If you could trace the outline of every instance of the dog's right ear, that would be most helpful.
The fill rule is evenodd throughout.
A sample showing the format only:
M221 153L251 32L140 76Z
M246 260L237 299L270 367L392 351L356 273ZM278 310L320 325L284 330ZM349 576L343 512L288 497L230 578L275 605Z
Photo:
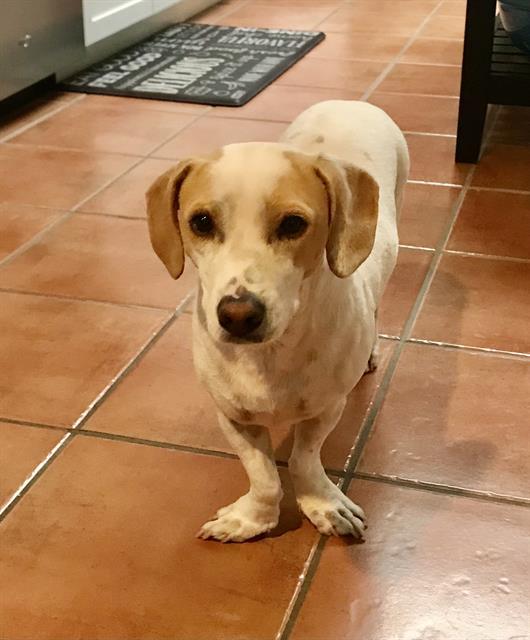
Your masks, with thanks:
M191 160L184 160L157 178L146 193L147 215L151 244L155 252L165 266L172 277L176 279L182 274L184 267L184 252L178 218L180 188L194 165Z

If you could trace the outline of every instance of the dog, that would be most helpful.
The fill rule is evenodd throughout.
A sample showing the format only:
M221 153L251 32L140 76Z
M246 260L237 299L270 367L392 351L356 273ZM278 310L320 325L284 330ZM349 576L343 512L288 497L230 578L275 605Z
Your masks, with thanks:
M198 270L199 281L193 324L194 363L199 377L216 403L220 427L240 458L250 481L250 491L220 511L198 531L199 538L243 542L277 527L282 490L268 430L285 423L294 428L294 446L288 463L299 507L321 534L363 536L365 515L326 475L319 456L322 444L339 421L348 395L365 372L377 366L377 307L395 264L398 250L397 217L409 168L408 148L400 129L385 112L368 103L352 101L327 101L313 105L294 120L277 143L241 143L226 146L207 157L182 160L153 183L146 194L148 223L152 247L174 279L182 274L186 254Z

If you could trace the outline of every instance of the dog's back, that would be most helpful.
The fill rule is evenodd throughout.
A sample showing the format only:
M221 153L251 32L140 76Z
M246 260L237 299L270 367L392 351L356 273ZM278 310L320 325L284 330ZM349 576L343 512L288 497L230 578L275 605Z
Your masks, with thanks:
M409 158L406 142L400 129L383 110L366 102L333 100L317 103L299 115L283 134L281 140L310 153L323 153L334 156L361 168L370 173L377 180L383 198L399 202L402 189L407 177L409 168ZM390 210L395 209L389 200Z

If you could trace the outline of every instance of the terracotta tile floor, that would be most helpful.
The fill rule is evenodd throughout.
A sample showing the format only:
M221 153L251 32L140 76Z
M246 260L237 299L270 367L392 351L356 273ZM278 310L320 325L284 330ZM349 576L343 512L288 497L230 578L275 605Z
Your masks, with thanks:
M503 108L493 112L482 161L476 166L453 164L465 1L453 0L225 0L199 19L213 23L326 30L328 38L290 71L245 107L232 109L108 97L59 94L38 101L0 124L0 502L0 638L15 640L529 640L530 420L530 134L529 109ZM381 308L382 358L378 372L364 377L350 399L341 422L325 444L322 458L332 478L366 508L370 526L365 544L321 539L297 513L285 465L291 442L290 430L278 429L272 436L286 491L280 527L269 536L242 546L196 541L194 533L216 508L238 496L246 486L244 471L216 426L213 404L194 376L191 348L191 300L196 282L191 267L177 283L167 276L148 246L143 197L147 185L178 158L206 151L219 144L247 140L274 140L293 117L315 101L332 98L365 99L387 110L407 134L413 164L400 222L401 254Z

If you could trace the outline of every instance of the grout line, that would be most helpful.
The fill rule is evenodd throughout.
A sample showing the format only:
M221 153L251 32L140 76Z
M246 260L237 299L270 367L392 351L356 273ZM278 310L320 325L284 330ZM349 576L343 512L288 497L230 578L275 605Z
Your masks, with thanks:
M65 222L87 202L108 188L129 173L145 160L150 159L152 154L156 152L162 146L181 133L201 118L205 114L201 113L194 118L177 133L173 133L166 139L159 144L146 156L129 156L138 158L136 162L107 181L90 194L79 201L70 208L61 216L12 252L0 260L0 267L9 263L41 240L54 230L55 227ZM85 153L87 150L75 149L74 151ZM27 202L25 206L35 206ZM58 148L56 149L66 151L67 149ZM84 98L84 95L78 99ZM72 103L79 101L75 100Z
M491 187L477 186L473 186L469 188L474 191L483 191L504 193L520 195L526 195L526 196L530 195L530 190L523 190L504 188Z
M219 457L234 460L239 460L238 455L220 450L208 449L186 445L143 438L93 430L87 430L81 429L75 431L79 436L116 441L132 444L143 445L158 448L168 449L188 453L203 455L211 457Z
M526 264L530 263L530 258L524 258L509 256L496 255L462 251L457 250L445 249L444 252L445 255L454 255L469 258L476 258L499 261L503 261L521 263Z
M444 231L441 235L428 269L413 306L409 313L396 348L390 359L371 406L367 414L348 457L344 469L347 476L354 472L360 460L361 456L387 392L396 370L401 353L410 337L417 318L420 313L425 299L436 273L443 254L444 249L448 241L462 205L468 186L471 182L474 171L474 167L469 173L464 186L453 204L452 213Z
M90 153L112 155L120 156L128 158L132 158L145 157L138 153L130 153L126 151L118 151L98 150L94 151L84 147L78 147L58 146L51 144L34 143L18 142L14 141L12 142L1 143L7 148L13 148L24 149L28 151L34 149L39 150L60 152L83 153L83 154Z
M143 358L158 341L163 336L182 314L186 307L193 298L195 292L193 291L183 299L175 310L167 320L157 329L152 334L144 344L140 347L138 351L121 369L114 377L89 405L73 424L71 428L75 430L81 429L87 421L106 398L119 384L127 375Z
M288 640L295 625L304 602L320 562L321 557L324 550L327 539L325 536L319 534L308 555L298 579L295 589L285 611L283 618L276 636L276 640Z
M400 339L400 337L396 335L392 335L381 333L380 334L379 332L378 337L385 340L395 341L399 341Z
M82 206L90 200L108 188L120 179L128 174L140 164L151 157L156 151L175 137L184 131L198 120L205 114L199 113L193 118L188 123L176 133L173 133L158 144L151 150L149 154L142 156L131 166L105 183L89 195L77 203L71 210L73 212L79 211Z
M464 345L453 343L440 342L432 340L417 338L410 338L406 341L410 344L413 344L436 347L452 350L460 350L476 355L480 354L506 358L511 359L517 359L528 360L530 357L530 353L504 350L468 345Z
M316 23L312 28L313 29L318 29L324 22L328 20L336 13L343 8L349 5L349 0L342 0L339 5L334 8L330 10L329 14L327 14L325 18L323 18Z
M417 297L405 323L401 336L387 364L381 381L345 465L345 476L341 487L343 491L347 491L356 469L378 413L397 368L400 356L410 336L427 294L435 275L446 245L452 232L466 193L471 183L476 164L470 171L459 194L452 207L452 214L444 232L441 236ZM310 560L303 580L303 584L296 589L281 627L281 633L277 636L277 640L288 640L303 605L319 563L326 541L321 539L318 544ZM435 9L439 8L440 2Z
M4 423L21 426L25 426L43 429L61 431L63 432L68 431L68 428L44 423L30 421L11 418L1 417L0 415L0 423Z
M400 355L406 343L411 337L412 332L438 268L451 235L476 169L476 163L470 170L459 194L452 207L452 213L436 246L434 254L413 306L409 314L401 334L401 338L388 365L373 402L358 435L346 464L345 471L347 476L354 473L359 463L366 443L369 437L378 412L383 403L386 393L395 372ZM484 139L483 147L487 144L488 137L492 130L498 115L498 110L492 120L490 129ZM345 484L347 489L349 479Z
M449 138L456 139L456 134L435 133L433 132L424 132L408 130L402 130L402 133L406 135L410 135L428 137L434 137Z
M188 294L171 315L149 338L138 350L134 356L128 361L90 404L69 429L63 438L33 470L30 474L5 503L0 510L0 522L11 512L18 503L49 467L64 449L70 440L74 438L90 417L106 398L122 380L136 365L153 346L159 340L178 318L194 294Z
M63 427L22 420L0 417L0 423L2 422L21 427L27 427L47 430L65 434L69 433L77 437L78 435L109 440L173 450L182 452L215 457L225 458L238 461L239 457L235 454L218 449L213 449L146 438L129 435L108 432L90 429L86 430L81 428L69 427ZM329 475L335 476L340 479L344 477L344 471L333 467L325 467L325 471ZM277 466L284 468L288 468L288 462L280 459L276 459Z
M72 216L71 211L66 211L56 219L42 229L28 240L15 249L1 260L0 261L0 268L8 264L30 248L38 243L41 239L45 237L58 226ZM33 206L31 205L22 205L25 206Z
M412 179L408 179L406 184L414 184L430 186L444 187L448 187L462 189L462 184L443 182L428 181L422 180Z
M425 17L418 27L408 39L402 48L394 58L371 84L361 96L359 100L368 100L369 98L376 90L400 61L405 52L411 47L416 38L421 32L430 19L442 5L442 1L440 0L430 12Z
M275 640L288 640L291 634L314 577L327 541L329 537L319 534L310 551L300 574L292 596L288 604L278 631ZM342 489L343 483L343 479L339 479L337 486Z
M79 94L69 101L62 103L56 108L46 112L40 117L34 119L16 129L2 138L0 138L0 143L5 143L17 136L25 132L25 131L57 114L66 109L73 104L75 104L83 100L86 96L86 94ZM37 101L35 102L34 107L38 107ZM16 118L16 112L14 114Z
M32 296L57 300L95 304L106 305L116 307L141 310L146 311L157 311L171 313L176 306L172 305L167 307L160 307L152 305L127 303L105 300L101 300L49 293L5 287L0 287L0 293L8 293L27 296ZM176 304L179 305L178 301Z
M399 243L399 249L415 250L416 251L431 252L431 253L435 251L435 249L431 247L426 247L413 245L403 244Z
M451 95L445 95L426 93L412 93L386 90L384 91L375 91L379 95L390 95L395 96L395 95L412 98L417 97L421 97L432 98L430 97L442 98L452 100L456 102L459 100L459 96Z
M58 456L72 438L73 434L68 431L63 437L48 453L46 457L36 466L12 495L4 503L0 509L0 523L8 515L48 467Z
M358 471L351 475L353 479L372 481L390 485L419 490L451 496L465 497L490 502L494 502L519 506L530 507L530 499L511 495L479 490L440 483L436 483L419 480L415 480L397 476Z

